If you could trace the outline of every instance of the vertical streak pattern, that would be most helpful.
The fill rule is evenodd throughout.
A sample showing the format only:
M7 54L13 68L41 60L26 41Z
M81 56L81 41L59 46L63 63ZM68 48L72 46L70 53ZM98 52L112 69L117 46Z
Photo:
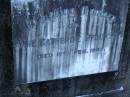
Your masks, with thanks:
M40 3L33 0L12 0L13 12L13 17L14 15L13 21L16 21L13 25L14 37L14 52L16 67L16 79L18 83L28 83L32 82L41 81L52 80L62 78L77 76L92 74L118 70L118 66L120 57L119 57L121 49L123 38L122 33L119 32L116 27L118 26L117 21L118 21L116 16L108 12L105 12L105 8L107 5L107 1L103 0L102 9L100 10L89 8L89 6L83 6L78 9L76 7L62 8L57 8L48 10L43 5L40 9ZM47 0L44 0L44 2L47 2ZM20 6L16 6L17 3Z

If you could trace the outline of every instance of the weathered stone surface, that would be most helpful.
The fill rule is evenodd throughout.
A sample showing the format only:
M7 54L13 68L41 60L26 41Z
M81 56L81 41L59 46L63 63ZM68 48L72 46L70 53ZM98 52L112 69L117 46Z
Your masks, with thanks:
M51 80L71 77L80 76L113 71L117 71L119 63L120 58L120 54L123 40L127 10L127 0L121 0L117 2L114 0L109 1L105 0L87 0L89 1L83 0L71 0L71 4L68 0L56 0L48 1L50 0L45 1L39 0L12 0L12 18L13 26L12 24L13 32L13 46L15 65L16 75L16 79L17 83L29 83L34 82Z
M126 24L127 29L125 32L124 41L122 51L122 57L120 61L120 66L119 73L100 74L88 76L86 78L85 76L80 78L79 77L75 79L71 78L72 79L57 80L53 82L51 81L47 83L47 82L36 84L30 84L30 87L27 86L29 85L17 86L21 88L14 88L14 81L13 79L14 77L12 72L14 71L13 68L12 63L13 63L11 46L10 44L11 40L10 29L11 31L10 12L10 4L9 0L0 0L0 9L0 21L3 21L1 22L0 23L0 54L1 52L0 59L0 97L74 97L78 95L85 95L103 91L108 91L114 89L120 88L120 86L124 86L125 92L123 92L124 97L129 97L130 95L130 85L129 87L130 72L126 73L128 68L128 64L130 64L129 60L130 54L129 55L130 49L130 38L129 29L130 19L126 20L128 21L127 26ZM122 94L123 93L114 93L114 94L99 96L100 97L123 97ZM15 95L14 91L15 89L16 93ZM31 93L32 96L30 96L30 91ZM127 78L127 79L124 78L128 77ZM124 84L125 82L125 86Z

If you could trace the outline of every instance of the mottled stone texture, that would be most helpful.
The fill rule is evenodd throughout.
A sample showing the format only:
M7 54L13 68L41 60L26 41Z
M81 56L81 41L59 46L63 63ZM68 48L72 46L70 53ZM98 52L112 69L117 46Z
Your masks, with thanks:
M126 51L127 52L129 52L124 55L128 55L127 56L126 60L127 58L126 63L126 64L130 65L130 61L130 60L128 60L130 57L130 53L129 55L130 50L129 46L130 48L130 8L129 6L127 19L126 26L126 33L127 33L125 37L127 37L127 40L126 38L124 45L125 43L124 47L125 49L125 45L127 45L126 48L127 46ZM130 66L128 68L128 72L124 75L126 75L126 81L125 79L124 83L126 89L125 90L124 97L129 97L130 95ZM130 3L129 5L130 6Z
M69 0L54 0L48 1L38 0L32 1L34 0L13 0L11 4L12 6L12 15L13 47L15 63L16 73L15 71L16 76L16 80L18 84L25 83L29 83L34 82L51 80L77 76L83 75L87 75L105 72L112 71L117 71L120 57L120 53L122 45L124 31L124 27L126 18L127 0L120 0L117 5L116 0L110 0L109 2L105 0L92 0L88 1L84 0L71 0L71 4Z
M12 51L11 34L12 36L11 29L11 25L10 10L10 4L9 0L0 0L0 97L8 97L12 95L13 93L13 81L14 83L13 78L14 78L13 75L13 66L12 61L13 63Z
M8 0L0 0L0 97L76 97L74 96L81 95L101 93L103 91L107 91L119 88L122 86L124 86L125 91L121 92L119 91L106 94L94 96L89 96L92 97L130 97L130 81L130 68L128 73L126 73L128 68L128 65L130 65L129 59L130 55L129 53L130 51L130 15L128 15L124 41L122 51L120 63L120 68L119 72L115 72L103 74L93 75L80 77L67 79L51 81L47 82L36 83L28 85L15 86L14 84L13 67L12 47L10 46L12 45L11 40L11 34L10 5L10 1ZM13 91L15 90L16 92ZM31 96L30 95L31 92Z

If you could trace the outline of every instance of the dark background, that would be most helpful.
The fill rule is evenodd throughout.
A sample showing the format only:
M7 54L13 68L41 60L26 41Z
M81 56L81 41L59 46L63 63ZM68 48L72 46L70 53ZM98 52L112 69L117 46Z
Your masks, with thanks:
M120 68L118 72L112 72L101 74L92 75L66 79L52 81L44 82L29 84L25 84L17 86L16 85L15 87L13 67L14 69L13 61L12 42L12 38L11 19L11 13L10 0L0 0L0 97L74 97L78 95L82 95L93 94L96 96L89 96L92 97L130 97L130 59L129 61L130 55L130 9L129 10L127 18L126 28L125 33L123 45L121 56L120 64ZM122 91L116 91L116 89L119 89L122 85L125 89ZM130 8L130 4L129 7Z

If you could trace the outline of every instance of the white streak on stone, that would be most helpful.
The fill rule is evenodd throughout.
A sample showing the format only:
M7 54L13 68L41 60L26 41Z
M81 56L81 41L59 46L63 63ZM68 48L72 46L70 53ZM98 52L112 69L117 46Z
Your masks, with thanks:
M102 3L102 11L104 11L104 10L107 5L106 0L103 0Z
M24 45L22 48L22 55L21 60L21 64L20 64L22 68L22 72L21 70L22 74L22 79L24 79L24 75L26 71L25 69L26 63L26 59L25 61L26 55L26 51Z
M17 43L15 49L15 53L16 65L16 76L18 81L19 76L19 72L20 64L20 53L19 55L20 51L20 45L18 44Z
M86 37L87 28L88 18L88 14L89 10L88 7L83 7L81 17L81 28L80 33L81 31L80 38L79 45L78 49L81 50L81 49L85 49L85 47L83 46L85 46L84 42Z

